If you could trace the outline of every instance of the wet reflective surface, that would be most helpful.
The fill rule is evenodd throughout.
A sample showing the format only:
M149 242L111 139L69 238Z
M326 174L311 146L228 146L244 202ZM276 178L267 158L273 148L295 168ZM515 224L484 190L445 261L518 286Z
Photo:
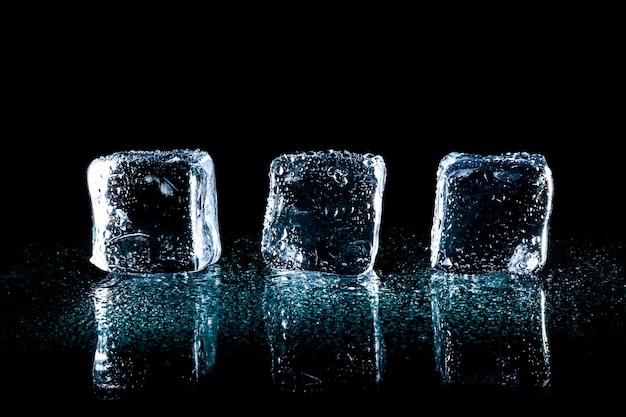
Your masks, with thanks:
M547 266L540 274L524 278L508 275L460 275L436 273L429 266L428 238L395 228L381 232L381 246L374 273L356 277L299 273L272 275L261 262L258 234L225 239L222 259L203 271L189 274L124 275L102 272L89 263L89 239L68 244L47 244L2 242L0 346L4 400L21 395L55 401L175 400L183 404L197 401L241 407L243 402L268 401L278 406L295 403L322 407L338 400L353 410L389 409L395 406L426 407L435 401L442 406L478 406L495 400L549 406L592 404L599 409L618 401L623 392L626 367L626 294L624 242L601 242L579 237L552 237Z

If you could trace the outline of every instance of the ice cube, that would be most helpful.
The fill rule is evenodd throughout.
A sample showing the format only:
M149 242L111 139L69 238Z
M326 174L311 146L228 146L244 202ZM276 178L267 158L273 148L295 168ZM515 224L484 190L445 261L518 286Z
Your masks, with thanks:
M431 232L431 264L436 270L463 273L502 272L514 274L531 274L543 269L547 256L549 219L552 211L553 188L552 173L543 155L524 152L512 152L494 155L482 155L452 152L441 159L438 168L433 220Z
M165 151L128 150L93 159L87 170L88 186L92 207L92 254L90 261L103 271L136 273L183 272L198 271L217 261L221 254L221 246L217 214L217 199L213 160L207 152L200 150L177 149Z
M292 271L297 270L346 275L358 275L372 270L378 249L384 187L386 179L386 166L382 156L368 153L362 154L345 151L326 150L293 153L280 155L271 162L269 173L269 191L263 225L261 248L262 255L267 265L274 270Z

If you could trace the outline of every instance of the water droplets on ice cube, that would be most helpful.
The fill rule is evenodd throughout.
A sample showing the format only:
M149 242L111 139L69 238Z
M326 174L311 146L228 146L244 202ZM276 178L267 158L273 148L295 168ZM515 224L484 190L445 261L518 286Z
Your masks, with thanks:
M507 153L498 155L480 155L453 152L441 159L437 172L437 181L433 222L431 232L431 265L437 269L450 272L474 273L479 272L506 272L514 274L529 274L537 272L546 264L548 227L552 206L553 188L551 171L543 155L524 152Z
M264 259L271 268L278 270L301 270L350 275L357 275L372 269L378 248L383 193L386 177L386 168L383 158L378 155L329 150L301 152L280 155L271 162L269 173L270 182L262 233L261 251Z

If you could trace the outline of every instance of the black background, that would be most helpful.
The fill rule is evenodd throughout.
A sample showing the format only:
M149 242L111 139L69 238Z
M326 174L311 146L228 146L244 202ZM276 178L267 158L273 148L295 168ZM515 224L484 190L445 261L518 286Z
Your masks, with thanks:
M330 149L377 153L384 157L388 170L382 225L401 225L425 232L431 225L437 163L448 152L500 153L510 151L525 151L544 154L553 172L555 194L551 230L613 239L623 237L623 115L620 104L623 99L622 71L612 25L565 19L506 20L474 24L459 17L449 22L444 14L403 17L403 13L360 19L329 15L325 20L260 20L250 11L195 25L182 19L172 26L145 17L104 19L47 20L45 13L20 21L8 40L5 58L4 162L0 166L3 187L1 227L5 238L25 240L61 240L89 236L92 222L85 173L91 159L120 150L199 148L211 153L216 168L220 229L225 236L261 230L271 159L285 152Z

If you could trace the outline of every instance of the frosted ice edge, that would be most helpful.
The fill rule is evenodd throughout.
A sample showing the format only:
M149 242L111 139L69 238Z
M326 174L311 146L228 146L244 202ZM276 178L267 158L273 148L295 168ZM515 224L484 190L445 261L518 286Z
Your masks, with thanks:
M92 208L92 254L89 261L102 270L112 272L187 272L198 271L217 261L222 253L217 216L217 199L213 160L207 152L200 150L177 149L166 151L122 151L94 159L87 168L87 179Z
M553 189L552 173L543 155L524 152L512 152L496 155L483 155L453 152L441 158L437 171L437 181L431 237L431 266L437 270L462 273L505 272L513 274L530 274L540 271L546 263L547 255L549 221L552 209Z
M301 152L280 155L271 162L269 172L269 189L262 233L261 252L267 265L277 271L303 270L344 275L357 275L372 270L378 250L383 194L386 177L386 166L382 156L368 153L362 154L345 151L328 150Z

